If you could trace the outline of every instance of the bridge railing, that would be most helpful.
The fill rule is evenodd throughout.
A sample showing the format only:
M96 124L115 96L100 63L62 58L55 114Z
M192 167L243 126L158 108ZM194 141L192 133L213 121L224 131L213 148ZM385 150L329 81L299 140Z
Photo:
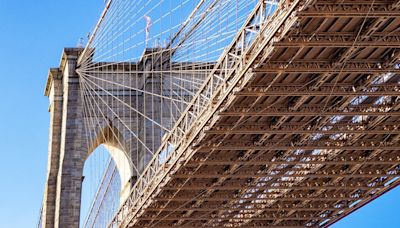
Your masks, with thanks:
M236 36L231 44L226 49L198 92L176 123L167 137L163 141L161 146L140 177L137 181L130 195L122 205L114 218L109 225L111 227L122 227L127 226L130 221L140 210L152 193L156 191L165 178L173 169L179 159L190 156L190 146L192 146L201 131L211 119L214 113L218 111L222 103L241 79L246 78L246 74L257 58L283 25L287 29L291 28L294 24L293 10L298 6L300 0L290 2L290 5L286 5L286 1L259 1ZM160 161L160 154L163 153L163 162Z

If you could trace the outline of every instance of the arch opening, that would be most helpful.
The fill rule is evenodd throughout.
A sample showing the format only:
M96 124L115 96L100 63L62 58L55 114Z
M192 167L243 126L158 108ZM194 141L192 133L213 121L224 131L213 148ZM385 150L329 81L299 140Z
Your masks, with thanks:
M121 199L121 178L115 162L111 155L104 145L101 145L93 151L90 156L86 159L83 170L83 177L81 199L81 210L80 227L106 227L113 214L119 207Z
M108 126L102 130L98 133L96 138L92 144L89 148L87 157L89 157L98 147L103 146L107 151L114 162L118 171L121 181L121 190L123 191L131 184L131 180L134 175L134 170L132 161L130 157L130 152L124 149L124 144L125 140L120 132L116 127Z
M131 189L132 183L132 178L134 175L133 166L129 154L124 150L123 137L116 128L109 126L98 132L94 140L88 144L88 151L86 159L84 163L83 172L82 192L81 197L81 227L106 227L119 207L120 203L124 201Z

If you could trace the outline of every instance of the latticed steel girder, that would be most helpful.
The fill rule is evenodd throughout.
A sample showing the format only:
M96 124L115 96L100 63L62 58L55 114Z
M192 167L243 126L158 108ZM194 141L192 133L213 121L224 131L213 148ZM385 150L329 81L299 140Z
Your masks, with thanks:
M199 179L223 177L236 179L267 178L278 178L285 177L289 182L294 181L299 178L316 178L315 181L321 178L343 177L344 178L370 178L386 176L387 177L395 177L399 175L400 171L399 172L400 167L391 168L397 165L399 159L395 159L389 162L378 161L374 163L370 162L363 163L359 162L358 165L362 168L353 172L346 169L341 169L335 166L350 167L351 162L342 161L342 163L337 161L336 162L316 163L299 162L295 163L289 162L288 163L270 162L266 164L256 163L251 163L239 170L232 173L224 171L216 171L216 168L213 168L196 172L187 170L171 175L175 178L184 178ZM270 167L274 166L279 167L283 167L272 172L261 170L256 166ZM325 165L325 169L317 171L313 170L317 165Z
M361 73L370 74L377 73L400 73L399 69L392 67L383 67L381 63L350 63L342 64L314 62L294 63L288 63L283 62L279 63L269 63L263 64L262 68L258 68L253 70L253 72L258 73L316 73ZM399 88L398 84L396 88ZM399 90L397 95L400 93Z
M226 205L221 205L221 203L217 201L214 201L200 207L194 207L190 204L186 205L182 205L178 202L170 202L168 208L164 208L158 204L158 206L151 207L147 208L151 211L157 211L161 210L172 211L179 211L194 210L199 211L220 210L224 211L229 210L233 211L240 210L254 210L261 209L267 212L272 211L289 211L293 210L302 211L317 211L330 210L334 208L322 203L310 201L309 204L303 205L297 205L292 202L280 202L278 205L268 206L261 204L253 204L249 201L241 203L234 208L230 207L226 207ZM327 198L331 197L335 200L340 195L328 194L321 194ZM303 197L308 198L312 198L314 194L302 194ZM354 195L353 199L356 200L358 196ZM348 196L351 197L349 193L348 195L341 195L344 197ZM359 194L359 198L365 195Z
M379 48L377 47L386 48L400 48L400 35L393 35L389 34L385 35L373 35L366 37L358 37L357 34L351 35L314 35L316 36L302 35L301 34L287 37L282 41L275 42L273 46L280 47L320 47L324 48L331 47L335 47L339 48L344 47L352 47L361 48L370 47Z
M258 228L267 226L273 228L304 228L304 226L300 225L300 223L299 222L297 226L295 225L275 225L271 223L269 223L267 224L266 222L260 223L253 225L245 226L247 225L241 226L239 222L236 225L244 228ZM181 225L178 227L183 228L187 228L200 227L204 225L203 221L198 223L192 222L191 221L190 225ZM169 228L172 226L170 225L157 225L157 228ZM211 227L216 228L226 228L226 226L222 225L214 225ZM128 227L135 228L143 228L143 225L133 225L131 226ZM233 226L235 226L235 222L230 222L231 225L233 223Z
M266 212L273 211L280 211L295 210L302 211L303 208L305 212L306 211L313 211L313 209L325 210L329 210L331 207L326 202L322 203L317 201L311 201L307 204L299 204L298 202L288 201L277 202L276 204L267 207L265 204L257 203L253 203L250 201L244 201L239 204L238 203L236 208L231 208L234 212L237 207L239 209L244 207L255 210L264 208ZM169 205L171 209L178 208L187 208L190 210L191 207L194 210L203 208L218 209L222 211L226 211L229 207L225 204L221 205L221 202L215 201L207 202L207 204L202 205L205 207L195 207L189 204L187 205L183 205L179 202L170 202ZM340 201L342 206L348 204L353 201L349 201ZM155 204L156 206L150 208L159 209L161 204L161 203ZM309 194L310 198L313 194ZM357 199L356 195L353 199ZM359 194L360 197L364 195ZM337 202L339 200L332 200ZM308 196L307 194L303 196ZM367 197L369 195L365 195ZM201 211L203 210L198 210Z
M232 127L232 124L228 122L220 124L211 129L208 128L204 129L205 131L230 129L231 130L241 130L241 129L245 130L248 128L256 130L262 128L270 129L269 128L279 129L278 127L295 129L301 129L305 128L310 129L316 129L315 123L316 125L319 122L301 121L289 122L285 122L281 124L277 127L276 122L270 121L247 121L245 125L241 125ZM358 130L367 129L378 129L382 127L386 127L394 130L399 127L399 123L392 121L385 121L384 123L372 126L369 126L367 121L363 121L361 122L347 122L327 123L320 127L323 129L337 129L337 128Z
M302 196L294 197L282 197L278 196L270 197L267 196L263 197L258 196L254 196L254 197L233 198L236 200L249 200L247 201L256 200L262 201L265 200L279 200L288 202L293 201L303 200L318 201L322 201L347 200L357 200L361 198L359 197L349 197L341 196L333 197L329 196L325 197L317 197L313 196L307 197ZM163 201L184 202L189 202L194 201L199 199L193 199L193 197L179 197L167 198L163 198L159 197L161 198L155 198L156 201ZM212 201L216 202L220 202L232 200L232 195L228 195L230 196L224 196L212 197L202 198L200 199L206 201L210 202ZM235 208L231 208L232 211Z
M399 159L388 160L384 161L368 161L356 160L350 161L346 160L342 161L313 161L305 162L307 161L285 162L275 162L267 161L260 159L261 160L253 161L236 162L234 161L218 161L196 162L192 162L187 165L189 167L197 167L198 165L219 166L235 165L248 166L253 166L260 165L258 166L289 165L295 166L312 165L392 165L396 165L400 163ZM323 172L323 174L307 174L311 177L335 177L351 175L347 173L341 174L337 174L337 172L333 172L331 173L327 172ZM361 177L377 176L382 175L388 175L386 174L373 174L365 173L361 172L360 174L350 174L353 175L358 175ZM259 174L255 174L256 176L269 177L288 177L288 175L284 175L279 174L273 175ZM304 177L304 174L294 174L289 177ZM176 174L176 177L186 177L187 175ZM225 177L233 177L236 175L226 174ZM218 174L215 176L223 176ZM238 175L238 176L242 178L242 175ZM201 178L201 176L198 177Z
M240 91L235 93L235 95L240 96L363 96L363 95L372 97L381 96L400 96L400 85L396 84L389 84L373 86L365 87L358 87L355 85L344 85L330 86L328 85L315 88L312 86L298 85L294 85L286 84L288 85L270 86L271 87L263 86L250 86L245 88Z
M332 108L324 110L324 107L302 107L296 110L290 108L280 107L264 107L266 108L258 107L235 107L225 111L218 113L222 116L301 116L308 116L312 117L317 116L358 116L362 115L369 116L388 116L395 117L400 116L400 111L395 110L391 110L393 106L384 105L386 106L380 106L361 107L357 106L349 108L337 109Z
M205 178L201 178L199 179L192 177L190 181L176 179L171 183L163 188L163 190L173 190L175 189L188 190L217 189L228 191L233 191L239 189L243 190L248 189L252 189L255 191L258 189L280 189L287 189L291 187L301 187L298 189L294 188L291 190L303 190L303 187L311 189L319 188L320 187L325 188L325 187L333 189L340 187L373 187L377 188L382 187L379 183L369 184L365 179L372 180L369 178L353 178L355 179L346 178L337 183L335 179L323 178L307 178L307 173L313 174L311 170L305 170L303 180L296 180L297 178L290 179L290 176L284 178L276 177L276 179L267 177L261 178L254 177L254 181L251 181L243 179L229 179L227 177L225 182L216 184L211 182ZM211 172L208 178L213 179ZM399 174L389 175L391 178ZM248 179L252 179L251 175ZM290 172L287 169L286 172ZM385 177L385 174L381 175Z
M251 208L247 207L226 208L222 208L219 204L218 206L212 207L205 206L197 208L189 207L179 207L157 208L147 208L146 211L152 211L156 212L160 211L171 212L184 212L190 210L208 212L206 211L211 211L213 210L218 211L243 212L248 211L261 210L269 212L270 211L277 212L275 211L285 212L294 211L292 210L301 211L310 211L317 212L323 210L334 210L338 209L333 207L329 208L280 208L273 208L257 207L255 206ZM231 201L232 198L227 199ZM303 198L298 198L301 199L305 199Z
M275 174L277 175L269 174L259 174L252 172L254 173L232 174L216 174L218 173L210 174L177 174L172 177L179 178L193 178L194 175L198 179L207 179L220 178L243 179L249 179L249 177L254 178L288 178L292 181L295 181L297 179L301 181L303 177L304 178L352 178L350 179L357 178L378 178L383 176L388 177L400 177L400 174L354 174L350 173L328 174L295 174L297 173L291 175L283 174ZM398 163L392 162L385 164L397 165ZM336 165L346 165L344 164L336 163ZM364 164L359 163L360 166ZM324 163L319 163L322 164Z
M372 18L381 17L391 18L400 16L400 11L398 11L399 1L367 1L363 0L336 2L338 1L320 0L314 4L308 7L306 11L297 12L296 16L300 18L307 17L312 17L314 18L319 17L324 18L335 17L339 17L343 18L348 17Z
M202 216L188 217L182 218L182 216L169 216L164 218L163 219L163 220L168 221L176 221L182 219L186 221L200 221L221 220L225 220L223 219L232 220L242 220L246 218L232 218L228 217L226 218L207 216ZM283 220L304 221L308 221L314 219L319 219L319 217L317 216L311 217L313 216L305 217L296 216L290 217L277 216L273 217L263 216L258 216L250 219L255 221L260 220L264 221L267 220ZM154 220L158 218L159 217L139 217L138 220Z
M256 160L247 160L245 161L241 160L215 159L210 159L206 161L199 160L195 161L188 162L187 167L196 167L201 164L212 166L237 165L246 166L269 165L296 165L300 166L305 165L316 165L320 164L329 165L386 165L396 165L400 163L400 157L378 157L374 160L357 157L348 156L346 157L339 157L332 160L328 160L321 156L323 158L319 158L316 156L305 156L296 159L295 157L291 156L286 161L282 159L268 159L260 158ZM324 170L323 175L334 175L338 172L333 173L325 172ZM362 171L360 171L360 175L366 174ZM381 173L380 171L377 173Z
M207 189L220 190L218 191L225 190L235 190L239 189L244 190L290 190L336 190L369 190L372 188L380 188L385 186L370 186L363 184L363 186L359 183L352 185L313 185L306 186L292 185L286 185L272 186L268 185L264 186L249 186L244 184L242 185L239 184L233 185L213 186L211 187L206 184L187 185L183 186L169 186L162 189L166 190L202 190ZM332 201L335 199L331 199Z
M201 211L198 211L189 217L182 217L180 213L175 213L169 216L172 218L179 216L180 216L181 219L187 219L192 220L190 219L195 218L196 219L205 217L205 221L210 216L215 219L219 219L221 220L228 219L232 219L232 217L228 217L224 216L216 217L214 214L210 215L206 213L201 213ZM268 213L264 213L259 216L260 220L263 218L267 219L274 218L283 217L283 218L288 217L290 217L281 213L285 211L268 211ZM305 218L310 216L314 214L316 212L312 211L299 211L292 215L294 217L301 217ZM162 213L158 216L154 216L156 215L148 214L141 217L144 219L152 218L155 219L165 217L166 213ZM245 215L250 215L251 211L247 209L247 214L245 210L242 214L243 218L247 216ZM234 210L233 208L232 213ZM239 203L238 206L240 205Z
M225 142L220 144L208 146L203 146L197 151L206 153L212 150L232 150L230 151L241 150L276 150L274 151L281 150L330 150L359 150L363 151L370 150L400 150L400 146L398 143L376 142L367 141L363 142L358 141L357 143L349 143L332 140L321 140L309 143L299 144L294 143L290 144L278 142L270 142L259 144L258 145L253 142L249 143Z
M274 127L266 125L254 125L256 126L248 125L240 126L235 128L229 127L219 127L215 129L210 130L206 130L205 133L216 134L286 134L339 134L341 133L346 134L400 134L400 125L389 125L387 124L375 126L372 128L370 128L366 125L357 125L359 126L346 125L338 126L334 125L330 125L322 127L317 127L305 124L305 126L297 125L286 125L279 127Z
M167 162L163 164L154 178L144 175L145 181L139 187L142 191L125 203L119 213L122 219L116 218L114 222L128 226L150 225L158 227L173 225L182 226L239 226L291 226L318 225L327 218L336 219L341 216L340 210L350 210L349 205L361 200L365 202L388 189L385 183L399 176L400 157L393 156L399 149L399 126L396 121L400 115L398 100L400 87L395 80L379 82L375 80L382 74L397 76L400 72L394 64L398 61L397 52L392 51L400 47L400 33L388 32L396 22L391 18L400 17L397 1L371 0L351 1L316 0L312 1L282 1L278 8L282 16L267 23L247 27L240 33L233 49L227 49L223 59L224 65L218 65L211 75L210 85L224 81L220 91L212 86L204 87L205 92L198 96L210 103L205 112L189 109L182 120L189 126L192 116L199 115L186 134L182 134L182 141L170 144L178 148ZM239 50L246 40L246 33L266 34L252 45L250 51L244 54L245 49ZM361 17L366 18L368 26L357 32L362 21ZM298 216L297 210L313 213L308 216ZM369 97L358 102L352 102L358 96ZM134 213L124 213L133 208ZM341 17L337 21L331 17ZM294 78L294 74L304 74Z

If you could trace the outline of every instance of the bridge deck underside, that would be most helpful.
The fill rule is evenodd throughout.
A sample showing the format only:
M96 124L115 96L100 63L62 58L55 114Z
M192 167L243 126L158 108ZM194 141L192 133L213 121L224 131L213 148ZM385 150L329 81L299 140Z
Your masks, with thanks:
M199 138L190 157L177 165L130 223L130 227L165 227L174 225L183 227L206 226L218 227L257 226L295 227L300 226L325 226L334 222L388 190L396 185L400 167L399 120L400 113L398 61L400 48L399 35L400 17L395 15L390 16L383 14L393 1L375 1L373 10L369 16L367 7L357 9L364 12L363 16L349 16L351 9L342 12L340 8L324 12L316 6L330 4L335 1L317 1L313 6L302 12L298 12L296 26L290 29L283 40L275 40L273 54L268 56L260 56L257 68L253 68L251 79L244 87L236 89L229 97ZM372 1L359 1L359 5L371 6ZM326 16L318 18L317 13ZM354 4L358 1L345 1Z

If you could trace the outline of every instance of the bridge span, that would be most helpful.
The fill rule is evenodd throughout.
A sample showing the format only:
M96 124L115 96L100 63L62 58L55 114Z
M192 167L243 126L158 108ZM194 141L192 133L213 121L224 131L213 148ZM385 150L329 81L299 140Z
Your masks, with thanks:
M60 66L50 70L46 90L50 100L51 121L49 155L49 169L40 223L41 227L198 227L328 227L398 185L400 172L400 0L306 0L258 1L226 0L164 1L143 3L125 0L110 0L85 48L65 48ZM101 194L107 195L109 172L118 171L119 184L118 210L109 212L105 198L95 197L88 219L80 225L80 213L83 171L86 159L102 144L111 155L114 169L99 169L105 176L99 187Z

